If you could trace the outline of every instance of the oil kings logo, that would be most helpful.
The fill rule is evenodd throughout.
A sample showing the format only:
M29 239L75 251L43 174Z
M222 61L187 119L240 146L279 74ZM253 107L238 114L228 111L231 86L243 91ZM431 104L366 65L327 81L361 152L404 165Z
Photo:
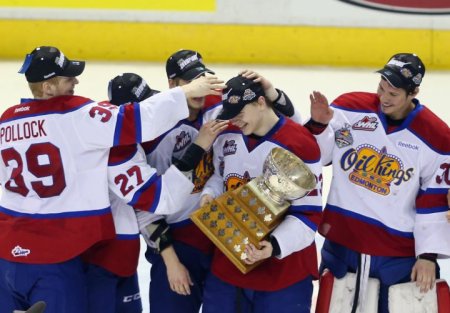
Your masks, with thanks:
M11 252L14 257L24 257L28 256L31 252L31 250L29 249L24 249L18 245L13 248Z
M353 183L376 193L383 195L389 195L391 184L399 185L411 179L414 169L412 168L405 169L402 162L397 156L389 154L384 146L380 151L374 146L368 145L361 145L356 148L352 148L346 151L342 156L340 162L341 168L345 171L351 171L349 175L349 180Z
M224 182L225 180L225 187L226 191L230 190L234 190L247 183L252 179L249 174L248 171L245 171L244 175L240 175L236 173L231 173L226 176Z
M401 0L403 1L395 0L338 0L340 1L351 4L369 8L377 10L381 10L385 11L406 13L417 14L450 14L450 1L446 0Z

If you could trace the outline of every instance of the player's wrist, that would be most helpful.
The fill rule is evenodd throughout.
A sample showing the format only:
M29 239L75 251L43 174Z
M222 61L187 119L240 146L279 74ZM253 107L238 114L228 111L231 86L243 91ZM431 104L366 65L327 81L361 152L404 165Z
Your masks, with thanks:
M435 253L424 253L417 256L418 261L419 260L426 260L435 263L437 263L437 254Z

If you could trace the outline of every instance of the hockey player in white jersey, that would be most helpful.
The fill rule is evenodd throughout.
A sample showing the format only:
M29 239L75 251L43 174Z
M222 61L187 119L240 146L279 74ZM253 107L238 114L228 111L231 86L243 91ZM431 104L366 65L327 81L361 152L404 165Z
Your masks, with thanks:
M131 144L156 137L187 116L186 97L214 94L221 88L221 81L214 77L206 78L189 85L166 92L145 101L120 108L110 105L102 105L87 98L74 96L74 86L78 83L77 76L83 72L85 62L68 60L61 51L54 47L38 47L27 56L20 72L25 74L35 99L25 100L20 104L11 107L2 114L0 130L0 151L3 161L0 171L0 182L3 188L0 207L0 301L3 310L26 309L34 302L41 300L46 301L48 313L74 312L86 312L87 307L85 283L80 256L90 246L102 240L114 238L115 234L108 195L107 166L109 149L113 146ZM133 200L143 210L153 210L151 204L145 201L147 187L144 183L145 187L135 190ZM163 212L173 205L160 208Z
M440 257L450 257L450 226L446 221L445 215L448 209L446 196L450 185L450 133L448 125L416 99L426 68L418 56L408 53L395 54L379 72L381 76L377 93L354 92L341 95L328 106L327 99L317 91L311 95L311 120L307 124L311 131L315 134L321 149L324 164L332 163L333 177L330 191L319 231L326 239L322 251L322 269L328 268L337 278L343 278L349 272L357 273L359 283L353 304L354 309L364 310L368 277L380 279L378 312L388 313L388 289L391 285L414 280L422 293L431 290L440 271L435 260Z
M223 111L217 118L231 120L231 126L218 136L213 146L214 173L208 181L202 193L202 205L228 190L232 190L262 174L264 160L273 147L282 147L292 152L303 160L317 177L317 188L307 196L293 201L283 221L272 233L269 241L263 241L260 247L247 246L248 264L265 259L263 263L246 274L241 273L218 248L215 248L211 269L205 284L203 313L232 313L236 312L257 313L261 312L272 313L288 313L295 312L310 313L312 294L312 280L318 277L317 259L314 238L321 214L321 169L319 148L313 136L302 126L276 113L267 98L262 84L241 76L237 76L227 81L227 87L223 92Z
M164 240L160 241L159 249L149 249L145 256L152 263L150 285L150 311L162 311L170 313L184 312L189 313L197 313L203 300L203 291L204 281L209 269L213 245L209 240L192 222L188 216L199 207L200 194L205 183L212 173L212 155L209 149L216 136L227 126L227 122L214 119L222 108L221 97L208 96L204 98L188 98L189 116L168 132L151 142L144 145L150 164L158 169L158 172L163 171L173 163L178 163L181 157L192 160L195 166L184 166L185 171L190 171L192 181L195 186L190 197L187 198L180 214L166 215L164 220L160 220L155 225L156 229L164 229ZM207 73L213 73L204 64L200 53L190 50L180 50L169 57L166 66L166 72L171 88L183 85L196 78ZM274 101L276 108L284 114L300 118L295 113L294 107L287 96L281 91L274 88L271 83L253 71L244 71L248 76L265 83L264 87L270 91L270 100Z

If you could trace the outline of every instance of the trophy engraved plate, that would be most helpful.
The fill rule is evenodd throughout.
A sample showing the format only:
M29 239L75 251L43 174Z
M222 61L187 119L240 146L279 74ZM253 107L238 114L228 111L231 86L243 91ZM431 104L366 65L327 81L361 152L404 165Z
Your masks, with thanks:
M205 234L229 259L244 275L262 262L262 261L249 265L244 262L247 257L245 253L245 246L252 243L255 247L259 247L259 242L267 239L271 231L280 224L291 201L303 197L316 186L316 179L314 175L301 159L285 149L277 147L271 150L265 161L263 168L263 174L257 177L248 183L234 190L229 190L197 210L191 215L191 219Z

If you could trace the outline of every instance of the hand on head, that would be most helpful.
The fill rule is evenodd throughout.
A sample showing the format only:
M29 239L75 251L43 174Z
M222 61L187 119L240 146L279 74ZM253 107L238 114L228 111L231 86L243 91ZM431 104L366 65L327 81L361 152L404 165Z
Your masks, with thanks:
M187 98L202 97L208 95L222 95L222 90L227 86L223 85L224 81L219 79L215 76L211 76L201 76L187 84L182 86L181 87L185 93Z
M214 120L206 122L200 129L199 133L195 141L195 143L206 151L210 148L217 136L224 130L228 127L229 121L227 120Z
M258 73L254 71L245 69L247 70L243 70L238 74L246 78L251 79L256 82L260 82L264 90L266 97L271 101L275 101L278 97L278 93L271 82L267 79Z

